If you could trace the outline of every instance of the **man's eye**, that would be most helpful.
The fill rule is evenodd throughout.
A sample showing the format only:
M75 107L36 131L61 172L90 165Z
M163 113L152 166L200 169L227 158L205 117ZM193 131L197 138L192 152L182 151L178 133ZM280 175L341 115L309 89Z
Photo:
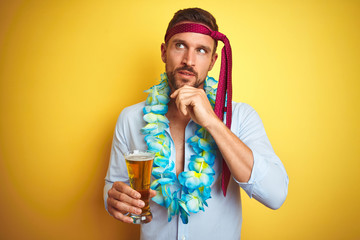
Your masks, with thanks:
M181 43L176 43L176 48L184 48L184 45Z
M201 48L197 50L199 51L199 53L205 54L206 52L206 50L202 48Z

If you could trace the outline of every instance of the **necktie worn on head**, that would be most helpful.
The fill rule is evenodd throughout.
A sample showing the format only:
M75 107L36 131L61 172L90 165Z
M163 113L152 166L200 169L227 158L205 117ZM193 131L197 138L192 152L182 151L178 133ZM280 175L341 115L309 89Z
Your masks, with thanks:
M203 34L211 36L214 40L218 41L219 40L223 42L224 46L222 50L221 67L218 86L216 98L214 111L217 116L223 121L224 114L226 111L226 126L231 130L232 106L232 80L231 76L232 68L232 56L231 47L229 41L225 35L219 32L212 30L204 25L195 23L184 23L182 24L176 25L167 32L165 36L165 42L168 42L172 36L179 33L190 32ZM225 197L226 195L227 188L230 178L230 173L229 169L224 160L223 161L222 186L223 193ZM225 98L227 93L227 99Z

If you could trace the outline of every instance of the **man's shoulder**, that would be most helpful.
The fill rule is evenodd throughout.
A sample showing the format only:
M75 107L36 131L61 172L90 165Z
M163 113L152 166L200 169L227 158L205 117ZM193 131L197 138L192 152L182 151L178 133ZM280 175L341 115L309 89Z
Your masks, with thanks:
M233 113L250 114L248 113L255 112L254 108L250 105L246 103L242 102L236 102L232 101L232 109Z
M259 126L262 124L262 120L257 112L253 107L246 103L240 102L238 103L236 102L231 103L233 104L232 109L233 109L232 116L232 130L236 132L239 132L241 128L252 126Z
M141 113L141 114L143 113L143 109L145 106L145 101L141 102L140 102L136 104L126 107L122 110L121 115L137 115Z
M250 105L246 103L242 102L232 102L232 109L233 123L243 123L249 121L255 121L257 122L260 118L256 110Z
M136 104L126 107L122 110L118 118L118 119L117 123L120 124L127 123L125 122L131 123L135 123L140 120L140 121L142 120L143 110L143 109L145 105L145 100L144 102L140 102Z

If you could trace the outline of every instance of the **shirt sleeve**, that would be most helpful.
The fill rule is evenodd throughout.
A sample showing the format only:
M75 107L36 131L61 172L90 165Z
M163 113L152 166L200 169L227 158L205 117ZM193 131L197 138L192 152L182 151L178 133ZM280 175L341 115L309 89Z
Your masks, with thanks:
M124 155L128 150L126 138L126 126L127 126L124 110L120 115L117 121L113 137L109 164L107 172L105 179L104 193L104 202L106 210L108 211L107 202L108 192L111 188L114 182L119 181L125 182L125 183L129 184L128 175Z
M242 103L238 109L233 112L240 115L239 120L236 124L237 125L235 130L239 137L251 150L253 154L254 160L253 168L251 173L251 177L247 183L239 182L234 178L234 179L244 191L248 194L251 199L253 197L266 206L272 209L277 209L282 205L286 198L288 189L288 177L285 169L281 161L275 153L266 134L263 124L259 116L253 108L246 104Z

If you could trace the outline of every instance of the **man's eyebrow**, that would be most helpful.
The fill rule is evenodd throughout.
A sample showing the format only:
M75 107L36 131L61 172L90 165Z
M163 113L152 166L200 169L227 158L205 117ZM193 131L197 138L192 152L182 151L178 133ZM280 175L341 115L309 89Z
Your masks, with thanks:
M173 42L178 43L182 43L186 44L187 43L183 40L175 38L173 41Z

